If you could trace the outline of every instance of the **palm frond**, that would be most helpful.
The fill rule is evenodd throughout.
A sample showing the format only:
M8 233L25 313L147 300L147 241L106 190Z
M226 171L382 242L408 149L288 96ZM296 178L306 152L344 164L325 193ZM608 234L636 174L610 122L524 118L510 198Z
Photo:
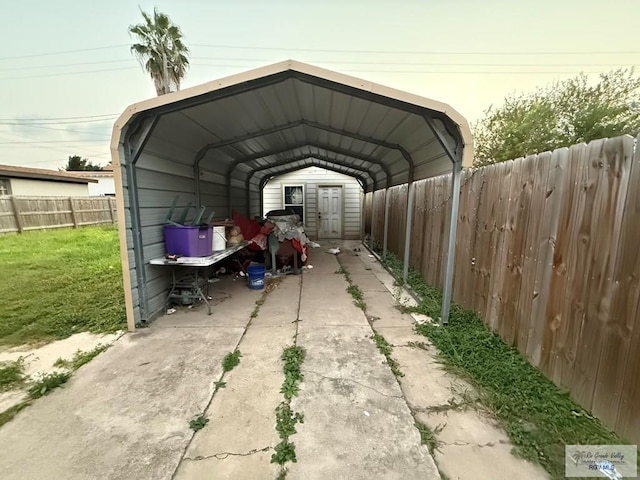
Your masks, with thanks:
M131 25L128 30L129 34L137 40L129 49L153 79L158 95L170 92L172 83L179 91L181 82L184 77L189 66L188 55L190 51L182 41L182 32L179 26L175 25L167 15L154 8L152 15L141 10L144 22L136 25Z

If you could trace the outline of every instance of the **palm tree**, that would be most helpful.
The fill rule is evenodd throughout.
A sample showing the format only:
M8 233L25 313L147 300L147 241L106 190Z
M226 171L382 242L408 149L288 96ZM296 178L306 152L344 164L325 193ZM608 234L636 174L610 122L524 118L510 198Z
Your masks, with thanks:
M134 36L139 43L134 43L131 47L131 52L136 56L143 67L150 75L154 83L158 96L171 92L172 84L176 90L180 90L180 84L186 73L189 63L188 56L189 50L182 41L182 33L180 27L174 24L167 15L160 12L154 7L153 16L140 10L145 22L135 25L131 25L128 30L130 34Z

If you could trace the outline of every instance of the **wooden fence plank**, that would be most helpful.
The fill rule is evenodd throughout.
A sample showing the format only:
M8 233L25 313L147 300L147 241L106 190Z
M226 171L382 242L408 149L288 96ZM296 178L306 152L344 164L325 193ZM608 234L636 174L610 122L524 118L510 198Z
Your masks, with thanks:
M436 184L434 178L427 179L427 194L425 198L425 206L426 210L425 215L425 233L424 250L423 254L424 258L422 270L423 278L428 282L433 282L432 277L434 266L432 262L433 257L432 253L433 245L433 239L435 235L434 228L435 228L434 217L435 195Z
M623 254L624 250L621 246L622 230L628 231L628 221L624 215L633 156L633 139L629 137L619 137L604 142L599 165L599 176L593 210L594 222L593 241L590 253L591 277L586 300L587 305L585 323L581 335L581 348L576 362L577 372L582 374L583 384L574 390L575 398L585 405L592 405L591 410L607 424L615 424L618 415L620 392L623 387L624 369L619 366L626 364L632 328L627 328L626 322L612 311L614 301L619 301L619 294L616 282L620 283L620 270L628 268L618 261L628 261L632 269L635 263ZM633 297L633 290L624 293ZM632 188L638 188L636 183Z
M572 305L575 301L572 293L578 267L578 250L576 245L578 241L579 222L584 206L584 190L586 186L586 145L573 145L569 150L567 174L564 184L564 193L553 263L553 273L550 286L550 294L545 321L549 326L546 332L547 338L544 343L550 347L548 354L542 359L540 367L556 384L569 388L568 382L575 360L576 345L582 321L579 317L576 325L576 316L571 314Z
M505 336L505 340L512 345L517 331L517 319L512 315L513 308L509 309L509 302L511 301L510 292L513 287L509 280L512 274L510 270L511 264L514 231L519 224L518 218L518 214L520 207L520 193L522 189L522 173L524 158L518 158L512 161L511 172L509 176L509 183L506 187L507 191L508 201L506 205L507 211L505 217L505 224L503 233L502 248L499 254L502 258L502 263L500 275L500 282L497 283L495 295L499 296L500 306L499 316L501 317L501 330Z
M436 266L436 281L438 286L444 287L444 274L446 258L447 258L449 223L450 219L453 193L452 188L452 175L447 175L438 177L439 183L439 193L437 203L438 221L438 228L435 240L437 255Z
M11 200L17 228L18 233L22 233L24 229L24 225L22 220L20 208L18 203L16 197L11 197Z
M454 301L462 305L466 305L466 300L463 296L465 277L465 268L469 262L469 247L470 243L466 240L471 240L470 229L470 213L469 211L471 207L469 199L470 195L470 182L473 171L470 169L462 171L461 178L461 191L459 207L458 224L458 230L456 242L456 254L454 266L454 284L453 288L454 294Z
M613 253L607 239L611 240L615 227L615 209L619 188L618 182L613 179L612 169L606 168L605 147L605 140L597 140L590 143L586 150L586 181L583 207L577 240L578 254L578 267L572 293L572 322L581 327L573 330L574 337L575 361L571 370L564 380L572 392L572 396L581 404L590 410L594 389L600 350L600 330L606 314L599 310L599 303L606 293L603 289L607 274L607 259ZM602 253L601 245L607 249ZM610 186L610 179L615 182Z
M553 268L553 257L565 181L568 158L568 149L558 149L552 153L545 191L545 197L541 215L542 217L538 239L533 290L529 318L529 328L526 346L522 345L522 351L534 366L540 366L542 351L549 348L544 345L545 332L548 327L545 314L549 297L549 290Z
M619 405L615 428L617 432L632 443L640 444L640 322L639 318L640 310L640 249L638 249L638 240L640 236L640 167L640 136L637 137L632 165L621 233L620 247L621 253L618 258L618 267L613 279L616 290L612 305L612 317L617 323L619 329L617 335L621 340L621 349L626 348L628 353L624 366L624 372L621 380L617 380L610 388L614 396L619 391ZM594 408L607 400L602 398L602 393L597 391L594 400ZM621 361L620 357L608 360L606 352L601 361Z
M475 312L482 316L485 309L486 302L482 298L486 295L486 284L485 280L486 268L485 264L490 242L487 233L490 211L490 196L493 192L491 187L495 174L492 173L495 169L487 168L483 168L482 177L482 183L479 190L475 230L474 234L475 240L472 259L472 307Z
M534 163L533 182L530 194L530 200L528 218L525 228L521 253L521 276L517 293L515 300L517 304L515 321L517 322L517 331L514 337L517 341L517 346L520 351L526 352L531 321L531 308L534 295L534 288L538 249L540 224L543 217L542 213L546 192L551 156L551 152L544 152L531 159Z
M372 207L373 193L369 192L365 194L364 205L364 230L365 234L371 234L372 214Z
M500 162L497 172L499 176L495 179L497 191L496 201L492 216L495 223L495 237L492 244L493 253L490 266L489 289L486 314L485 315L486 323L493 329L500 333L504 307L501 290L505 275L506 265L506 256L504 252L505 245L504 241L509 209L509 195L513 161Z
M465 263L461 265L462 285L463 290L461 295L463 299L462 305L470 309L475 311L474 295L475 291L474 287L476 278L476 261L478 237L479 225L479 211L481 207L481 202L482 192L485 184L484 175L485 169L481 168L473 172L469 180L469 197L466 215L467 215L467 227L468 237L467 241L459 240L459 245L466 245L466 253L462 257ZM456 295L456 291L454 291L454 296Z
M486 311L488 293L488 277L490 274L491 256L491 234L494 227L492 224L492 210L496 192L495 184L495 180L497 176L497 169L485 169L485 183L480 207L478 211L478 223L476 251L474 255L475 259L475 279L474 300L475 310L483 319Z
M410 265L417 270L421 271L423 256L425 237L425 215L426 209L425 205L426 179L415 183L415 193L414 206L412 218L412 233L414 240L412 241L410 253Z
M70 198L68 199L71 213L71 216L74 227L78 228L78 220L75 209L75 203L73 199L74 198Z

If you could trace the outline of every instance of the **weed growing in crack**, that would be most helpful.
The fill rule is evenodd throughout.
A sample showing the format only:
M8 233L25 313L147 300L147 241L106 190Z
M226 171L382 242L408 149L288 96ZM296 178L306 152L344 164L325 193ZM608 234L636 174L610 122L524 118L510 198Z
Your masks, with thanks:
M335 274L342 274L351 286L352 282L349 271L348 272L347 268L342 265L336 270ZM339 258L337 262L340 262Z
M427 343L423 342L412 342L414 341L406 343L408 344L406 345L413 348L421 349L427 351L429 350L429 346Z
M253 311L251 313L250 318L253 319L257 317L261 306L264 304L266 293L263 293L262 297L258 300L255 303L255 307Z
M190 421L189 424L190 428L195 432L199 431L200 430L206 426L209 421L209 419L202 414L200 414Z
M284 363L283 368L285 378L280 391L288 401L294 396L297 396L299 389L298 383L304 378L301 372L301 366L304 359L304 348L297 346L289 346L283 352L281 358Z
M240 363L240 357L242 356L240 350L236 349L235 351L230 353L225 356L222 363L223 371L226 372L230 371Z
M226 386L226 382L222 381L217 381L213 383L216 391L219 389L227 387Z
M257 317L261 306L263 305L266 300L266 297L276 288L281 284L282 278L274 278L266 284L265 288L260 298L256 300L254 310L250 313L250 318L253 319Z
M469 407L475 403L466 400L458 401L454 398L449 398L446 404L427 407L427 411L433 413L438 413L452 411L460 411L465 410Z
M300 413L294 413L287 402L281 402L276 409L276 429L281 439L286 439L297 432L295 426L298 423L304 423L304 416Z
M364 301L364 296L362 291L359 286L353 283L349 272L343 265L334 273L339 274L343 274L348 284L347 291L354 299L354 304L359 308L366 314L366 304Z
M403 377L404 375L400 370L397 362L392 358L391 354L393 349L392 345L388 343L384 337L379 334L374 332L371 338L373 339L379 351L385 356L387 364L388 364L393 374L397 377Z
M283 466L286 462L291 462L296 463L297 459L295 449L295 445L287 440L284 440L277 444L274 449L275 453L273 453L271 459L271 463L276 463ZM283 470L281 474L285 471Z
M110 345L99 344L93 349L89 351L84 351L78 350L70 361L62 358L58 358L53 365L60 368L65 368L74 371L88 363L97 356L108 349Z
M30 405L31 405L31 401L26 401L15 405L4 411L0 413L0 427L12 420L19 412Z
M72 374L68 372L54 372L41 375L31 386L28 391L30 398L35 399L49 394L53 390L61 386L68 381Z
M299 391L298 383L303 379L301 368L305 355L304 348L294 345L285 348L282 354L281 358L283 362L283 370L285 377L280 391L286 399L276 408L276 429L281 440L281 442L275 446L271 459L271 463L277 463L282 467L277 479L285 479L287 471L284 467L285 462L297 462L295 450L295 445L289 441L289 437L296 433L296 424L305 422L302 414L294 412L290 406L290 401L292 397L298 395Z
M359 286L354 284L350 284L346 289L349 294L354 298L354 304L359 308L364 311L366 310L366 304L363 299L363 293L359 287Z
M4 391L14 389L19 387L23 384L25 379L24 372L24 360L21 356L20 360L0 362L0 391Z
M436 436L444 427L438 427L434 432L426 425L419 421L415 420L414 424L420 435L421 441L422 444L428 446L429 452L433 455L434 451L438 448L439 444L437 440Z

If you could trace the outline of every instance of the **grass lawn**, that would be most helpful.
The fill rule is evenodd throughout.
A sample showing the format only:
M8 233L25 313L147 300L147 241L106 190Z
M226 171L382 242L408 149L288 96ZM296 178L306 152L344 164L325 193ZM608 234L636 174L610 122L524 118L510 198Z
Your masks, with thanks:
M506 344L498 335L489 330L475 313L452 303L448 327L425 324L417 326L416 330L430 339L439 350L440 358L446 368L466 379L478 390L482 403L490 410L506 431L520 456L542 465L553 479L563 479L565 470L565 445L607 445L628 444L586 411L570 399L569 394L559 389L515 349ZM419 305L410 310L440 319L442 300L442 294L440 290L425 283L420 274L411 270L408 279L408 284L421 298ZM398 258L389 255L385 263L398 279L402 277L402 263Z
M3 268L0 283L0 346L6 346L44 342L64 338L79 332L112 332L126 327L126 319L122 281L117 226L24 232L20 235L0 235L0 264Z

